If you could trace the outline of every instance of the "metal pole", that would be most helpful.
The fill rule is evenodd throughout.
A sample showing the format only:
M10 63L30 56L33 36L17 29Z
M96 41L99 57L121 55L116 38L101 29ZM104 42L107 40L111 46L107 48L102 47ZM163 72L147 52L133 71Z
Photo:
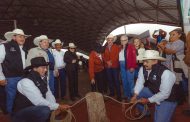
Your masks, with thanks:
M17 21L15 20L13 20L14 24L14 29L18 28L17 27Z
M126 25L124 25L124 31L126 35Z
M13 22L14 29L18 28L17 27L17 20L0 20L1 21L8 21Z

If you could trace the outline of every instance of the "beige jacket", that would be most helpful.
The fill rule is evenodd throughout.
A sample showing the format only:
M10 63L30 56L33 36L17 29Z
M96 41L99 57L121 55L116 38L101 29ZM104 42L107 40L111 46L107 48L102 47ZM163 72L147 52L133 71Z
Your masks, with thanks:
M47 53L42 49L40 47L36 47L31 49L30 49L27 56L26 63L26 67L31 65L31 64L30 60L35 57L39 57L43 56L45 59L47 63L49 61Z

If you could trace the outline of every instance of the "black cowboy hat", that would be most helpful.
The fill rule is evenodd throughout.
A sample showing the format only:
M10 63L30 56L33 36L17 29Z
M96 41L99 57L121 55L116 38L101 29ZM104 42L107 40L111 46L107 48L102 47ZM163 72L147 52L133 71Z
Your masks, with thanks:
M49 64L49 62L46 62L44 57L34 57L36 58L32 58L31 61L31 65L25 68L25 70L27 70L31 69L35 67L44 66L48 66Z

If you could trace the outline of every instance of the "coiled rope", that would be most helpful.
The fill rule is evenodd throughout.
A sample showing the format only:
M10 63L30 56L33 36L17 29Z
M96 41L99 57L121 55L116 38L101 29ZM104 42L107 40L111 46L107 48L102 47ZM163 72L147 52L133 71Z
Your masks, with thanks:
M125 111L125 117L128 119L133 121L136 120L142 119L146 114L148 110L148 106L146 105L144 105L144 109L142 113L137 117L133 115L132 111L137 104L141 102L138 100L136 102L132 102L124 103L126 102L121 102L109 96L105 95L103 95L104 98L108 98L122 105L130 105ZM70 109L68 110L63 110L68 113L67 118L70 118L72 121L72 117L73 118L75 122L76 122L76 118L73 113L72 113ZM82 101L83 101L89 96L86 96L82 98L76 102L72 105L71 106L70 108L72 108L78 104L82 103ZM52 119L53 118L55 117L55 111L54 111L51 116L51 121L52 122L54 122Z

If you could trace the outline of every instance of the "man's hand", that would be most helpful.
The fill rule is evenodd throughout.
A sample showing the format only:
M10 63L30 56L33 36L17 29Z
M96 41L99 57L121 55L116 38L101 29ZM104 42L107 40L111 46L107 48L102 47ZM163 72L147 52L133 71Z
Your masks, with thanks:
M54 76L57 77L59 76L59 72L56 68L56 70L54 70Z
M71 63L76 63L77 60L75 59L71 61L73 62Z
M164 50L165 46L163 43L161 43L156 46L162 50Z
M95 80L94 77L91 81L91 84L95 84Z
M5 86L7 83L7 81L5 80L0 80L0 84L1 86Z
M148 104L149 102L150 101L146 98L141 98L140 101L140 103L144 104Z
M108 68L109 67L113 66L112 65L112 62L111 61L107 61Z
M61 105L61 103L58 108L59 110L63 111L69 109L71 106L65 104Z
M136 94L131 98L130 102L132 103L135 103L137 100L137 95Z
M61 105L61 103L56 111L55 109L55 115L57 116L58 115L63 111L68 109L69 107L70 109L70 106L65 104L66 105Z

